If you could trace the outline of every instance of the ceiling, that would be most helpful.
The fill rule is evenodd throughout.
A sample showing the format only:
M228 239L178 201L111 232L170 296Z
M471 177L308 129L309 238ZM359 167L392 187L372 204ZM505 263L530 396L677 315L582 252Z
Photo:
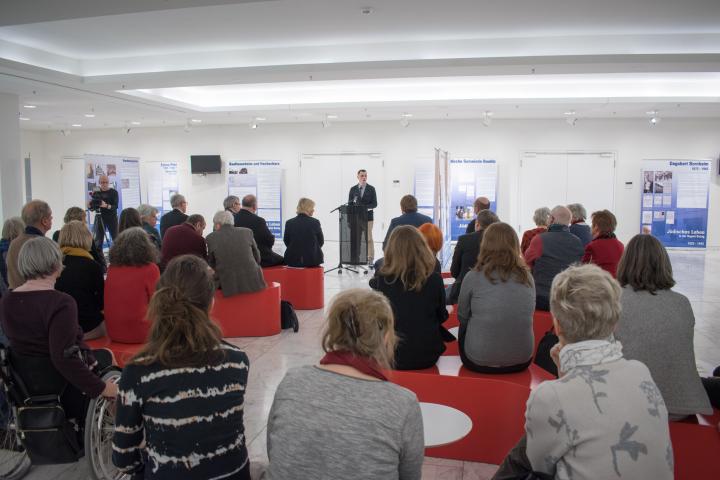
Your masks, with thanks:
M310 122L335 121L489 118L496 120L511 118L582 118L720 117L720 0L544 0L444 0L259 0L255 1L191 0L127 0L119 2L33 0L5 0L0 3L0 91L21 96L20 121L23 129L124 128L191 124L245 124L269 122ZM379 94L378 85L392 86Z

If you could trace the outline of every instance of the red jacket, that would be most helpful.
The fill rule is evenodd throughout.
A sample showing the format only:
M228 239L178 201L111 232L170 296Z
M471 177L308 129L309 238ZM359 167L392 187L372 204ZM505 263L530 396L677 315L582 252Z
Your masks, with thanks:
M547 226L542 226L534 229L528 230L523 233L521 244L521 252L523 255L530 245L533 238L538 234L547 231Z
M585 252L582 261L585 263L592 263L597 265L608 272L614 277L616 277L617 266L624 250L624 244L613 236L611 237L597 237L590 242L585 248Z
M184 223L169 228L166 232L162 240L162 248L160 269L164 270L165 266L175 257L185 254L190 254L195 255L207 261L207 247L205 239L195 229L190 223Z
M155 290L155 286L161 274L156 264L151 263L143 266L119 266L111 265L108 269L107 278L105 282L105 321L108 337L114 341L124 343L145 343L150 326L150 322L145 319L148 304Z

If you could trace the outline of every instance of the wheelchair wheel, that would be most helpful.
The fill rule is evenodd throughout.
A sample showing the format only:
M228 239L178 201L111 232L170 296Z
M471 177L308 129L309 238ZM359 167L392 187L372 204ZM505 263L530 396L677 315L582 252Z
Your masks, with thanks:
M2 427L0 430L0 479L5 480L16 480L24 477L31 467L31 461L20 441L16 430L15 411L7 402L4 387L0 393L2 406L0 404L0 420Z
M112 439L114 430L115 400L98 397L90 402L86 418L85 433L85 452L90 468L90 475L93 480L128 479L131 477L119 471L112 463ZM120 379L120 371L113 370L105 373L102 377L103 381L110 380L116 382Z

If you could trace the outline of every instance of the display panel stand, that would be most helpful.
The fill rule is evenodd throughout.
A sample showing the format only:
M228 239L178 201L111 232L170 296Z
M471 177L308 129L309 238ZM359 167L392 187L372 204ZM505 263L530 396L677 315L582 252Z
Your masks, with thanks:
M327 273L337 270L340 275L345 270L358 273L356 269L347 267L347 265L352 265L367 275L368 271L363 265L367 265L368 260L367 251L367 247L368 211L366 206L349 204L343 204L330 212L339 211L339 248L340 258L338 266L324 272Z

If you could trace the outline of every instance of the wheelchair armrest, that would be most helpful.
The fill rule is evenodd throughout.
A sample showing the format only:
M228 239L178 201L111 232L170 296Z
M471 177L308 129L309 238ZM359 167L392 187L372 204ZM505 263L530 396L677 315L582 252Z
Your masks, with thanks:
M55 403L60 403L59 396L56 394L48 394L46 395L40 395L27 397L24 402L25 406L32 405L44 404Z

